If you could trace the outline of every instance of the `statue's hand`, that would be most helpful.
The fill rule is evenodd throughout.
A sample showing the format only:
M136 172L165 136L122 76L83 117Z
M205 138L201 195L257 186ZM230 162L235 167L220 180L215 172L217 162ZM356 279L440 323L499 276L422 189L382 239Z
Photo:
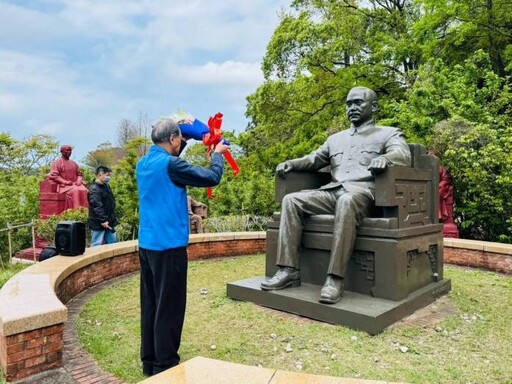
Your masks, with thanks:
M286 177L286 174L292 171L292 167L290 163L287 161L284 162L279 164L276 169L276 173L281 177Z
M73 185L73 182L69 181L67 181L63 184L67 186Z
M387 161L385 158L381 157L377 157L372 159L367 169L373 174L375 175L384 172L387 167Z

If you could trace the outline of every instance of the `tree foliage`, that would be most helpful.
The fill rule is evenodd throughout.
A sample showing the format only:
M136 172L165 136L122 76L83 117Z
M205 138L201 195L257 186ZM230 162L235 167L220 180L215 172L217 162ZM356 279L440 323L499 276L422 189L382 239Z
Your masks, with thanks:
M252 176L256 173L271 180L276 165L284 160L304 155L316 148L329 135L348 126L345 116L344 100L349 89L356 85L368 86L379 93L380 110L376 119L403 129L410 142L418 142L440 150L442 162L453 177L456 194L456 219L460 222L462 236L496 241L512 241L512 231L507 197L511 191L510 143L511 111L510 77L512 70L512 3L505 0L371 0L365 1L295 0L290 10L284 13L269 43L262 65L265 81L248 99L247 115L250 120L248 128L240 137L239 143L248 162L245 171Z
M14 225L30 223L37 218L39 207L39 192L38 183L48 171L48 165L57 153L58 143L54 138L48 135L35 135L23 140L16 140L5 133L0 133L0 229L6 228L7 224ZM16 230L16 236L13 236L13 249L18 250L25 246L32 245L30 228ZM7 232L0 232L0 257L6 259L8 252Z
M33 135L23 140L17 140L13 138L7 133L0 133L0 171L7 172L19 172L32 175L37 174L41 167L48 166L55 157L58 152L58 143L55 138L49 135Z
M131 239L136 238L138 227L138 193L136 179L136 166L137 162L144 153L140 148L145 148L148 144L147 140L141 137L138 137L128 142L124 147L126 155L114 169L111 184L114 195L116 199L116 212L119 222L118 230L120 239Z
M125 156L125 152L123 148L117 147L113 147L110 142L106 142L98 145L98 146L95 150L88 153L83 162L86 167L90 172L95 173L96 168L102 165L111 168L118 164L121 159Z

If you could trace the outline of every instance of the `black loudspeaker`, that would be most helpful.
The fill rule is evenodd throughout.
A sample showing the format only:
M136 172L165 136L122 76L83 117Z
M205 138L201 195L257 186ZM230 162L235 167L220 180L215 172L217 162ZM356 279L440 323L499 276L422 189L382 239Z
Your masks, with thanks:
M57 224L55 236L55 242L56 250L60 255L73 256L80 255L85 252L86 235L85 234L85 223L74 221L62 221Z

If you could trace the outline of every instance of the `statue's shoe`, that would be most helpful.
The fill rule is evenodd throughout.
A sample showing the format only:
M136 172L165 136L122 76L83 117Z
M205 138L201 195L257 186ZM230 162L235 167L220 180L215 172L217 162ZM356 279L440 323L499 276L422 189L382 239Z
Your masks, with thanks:
M334 304L340 301L342 295L344 290L344 283L342 278L337 276L332 275L328 275L325 283L321 290L319 302L329 304Z
M294 268L288 267L280 267L279 269L272 278L268 280L261 283L261 289L266 291L271 290L278 290L283 289L289 287L296 287L300 286L301 282L300 277L300 271Z

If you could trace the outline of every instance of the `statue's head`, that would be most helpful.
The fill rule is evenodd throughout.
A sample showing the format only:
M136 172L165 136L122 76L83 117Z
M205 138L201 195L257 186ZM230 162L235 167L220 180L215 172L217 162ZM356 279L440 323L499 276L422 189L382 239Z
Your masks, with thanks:
M378 110L377 99L376 93L372 90L366 87L354 87L348 92L346 103L346 112L348 118L354 126L359 126L369 121L373 118L373 114Z
M71 155L72 151L72 147L69 145L62 145L60 148L60 152L63 158L68 159Z

